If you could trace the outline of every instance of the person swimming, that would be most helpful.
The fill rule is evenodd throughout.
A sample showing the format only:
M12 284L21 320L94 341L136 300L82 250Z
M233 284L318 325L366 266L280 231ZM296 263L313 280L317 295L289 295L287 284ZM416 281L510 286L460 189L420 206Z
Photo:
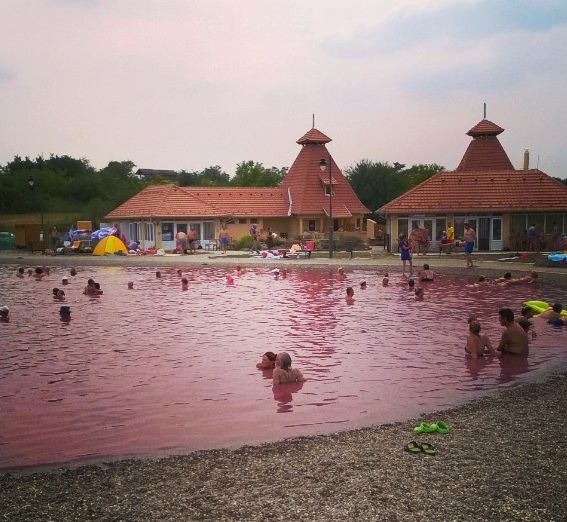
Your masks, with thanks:
M424 289L420 287L415 289L415 295L416 299L420 299L420 300L424 298Z
M19 278L23 278L25 273L25 271L23 267L20 267L17 272L16 276Z
M386 272L383 277L382 281L382 285L384 286L388 286L389 282L389 274Z
M188 279L185 277L184 276L181 280L181 289L184 290L188 290Z
M350 304L354 303L354 291L353 287L350 287L350 286L346 288L346 302Z
M161 278L161 273L160 271L156 271L155 275L157 279Z
M75 268L71 268L70 271L70 275L74 277L75 276L77 275L77 272Z
M9 322L10 319L9 314L10 310L8 306L5 305L0 307L0 320L4 322Z
M305 380L300 370L291 367L292 362L290 355L286 352L277 353L275 364L275 368L273 374L273 384L275 385L292 383L297 382L304 382Z
M429 264L425 263L423 266L423 270L418 271L418 276L421 281L434 281L435 274L434 273L430 268Z
M90 278L89 278L87 282L87 285L84 287L83 294L88 295L94 295L95 293L95 286L94 288L95 283L94 279Z
M465 352L470 355L473 360L486 354L495 355L496 353L488 337L480 334L481 326L477 320L473 320L469 322L469 334L465 348Z
M367 289L367 283L366 281L362 281L360 284L360 289L365 290L363 289Z
M226 277L226 281L228 285L234 285L234 278L229 274L227 274Z
M408 281L408 289L410 290L414 290L415 286L415 279L411 278Z
M67 285L69 284L69 280L68 277L64 276L62 278L62 283L63 285Z
M263 354L260 362L255 365L259 369L271 369L275 368L276 358L277 357L275 353L270 351L268 351Z
M64 305L65 306L61 306L59 312L60 316L60 320L63 322L69 322L71 318L71 310L70 306Z
M129 283L128 281L127 287L129 290L134 289L134 284L131 280Z

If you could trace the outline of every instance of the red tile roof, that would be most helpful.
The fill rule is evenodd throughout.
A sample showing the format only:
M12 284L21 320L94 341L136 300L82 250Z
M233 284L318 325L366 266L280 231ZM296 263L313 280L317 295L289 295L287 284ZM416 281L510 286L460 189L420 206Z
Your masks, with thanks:
M567 211L567 187L539 170L535 169L526 171L520 170L453 172L440 172L409 191L378 209L379 212L400 214L421 213L518 212L532 212Z
M310 143L313 144L324 144L333 140L327 136L317 129L313 128L308 131L305 135L298 139L296 143L302 145Z
M305 141L296 159L282 182L282 188L291 190L292 214L299 215L322 215L324 207L328 207L328 197L325 192L325 187L328 183L329 171L322 173L319 166L321 158L326 159L328 167L330 162L333 191L333 207L339 208L344 205L349 214L365 214L369 211L360 201L332 158L324 143L320 142ZM312 129L305 136L315 131L330 140L316 129Z
M287 216L289 207L287 192L280 188L252 188L228 187L210 188L180 187L170 184L147 187L108 214L107 219L141 218L158 217L164 218L177 217L212 217L243 216L266 217Z
M461 171L504 170L515 170L501 144L496 136L487 136L485 137L475 137L470 143L461 161L456 170Z
M498 135L504 131L505 129L502 128L490 121L485 119L483 119L467 132L467 135L474 137L483 136L494 136Z

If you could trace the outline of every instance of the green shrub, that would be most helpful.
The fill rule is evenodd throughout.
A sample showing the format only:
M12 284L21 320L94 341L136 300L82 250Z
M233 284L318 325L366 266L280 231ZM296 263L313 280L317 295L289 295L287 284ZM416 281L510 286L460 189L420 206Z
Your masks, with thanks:
M249 235L244 235L237 239L234 244L234 249L237 250L251 250L252 246L252 237Z

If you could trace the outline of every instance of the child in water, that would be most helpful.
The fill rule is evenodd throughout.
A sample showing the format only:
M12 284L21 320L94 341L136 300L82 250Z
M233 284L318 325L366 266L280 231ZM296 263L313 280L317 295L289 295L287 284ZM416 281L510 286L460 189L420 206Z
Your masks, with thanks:
M496 353L488 337L480 334L481 326L479 322L473 319L469 324L469 335L467 339L467 343L465 348L465 352L470 355L472 359L477 359L485 354L496 355Z
M268 352L263 353L261 361L255 366L259 369L271 369L275 368L276 359L276 355L274 352L268 351Z
M274 385L300 382L304 382L305 380L300 370L291 367L291 358L289 354L285 352L282 352L277 355L275 363L275 368L273 374L273 383Z
M351 287L347 287L346 292L346 301L349 305L350 304L354 303L354 289Z
M383 277L382 284L384 287L388 286L389 282L389 274L387 273L385 273Z
M188 279L185 277L184 276L181 280L182 286L182 290L188 290Z

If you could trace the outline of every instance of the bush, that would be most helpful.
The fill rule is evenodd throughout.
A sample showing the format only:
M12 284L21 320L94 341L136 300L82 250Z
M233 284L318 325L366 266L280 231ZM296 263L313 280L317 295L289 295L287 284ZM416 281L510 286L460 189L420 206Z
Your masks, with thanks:
M345 234L339 239L334 239L336 251L347 251L351 249L354 250L362 250L366 248L366 242L357 235L353 234Z
M252 237L249 235L244 235L239 238L235 241L234 245L234 249L237 250L251 250L252 246Z

